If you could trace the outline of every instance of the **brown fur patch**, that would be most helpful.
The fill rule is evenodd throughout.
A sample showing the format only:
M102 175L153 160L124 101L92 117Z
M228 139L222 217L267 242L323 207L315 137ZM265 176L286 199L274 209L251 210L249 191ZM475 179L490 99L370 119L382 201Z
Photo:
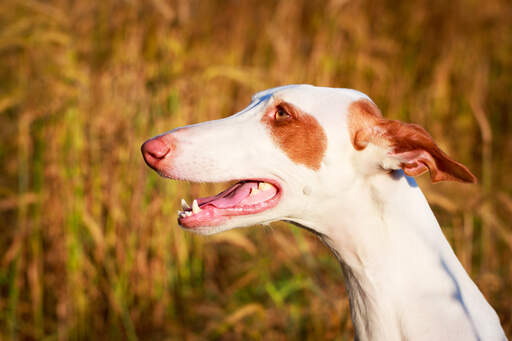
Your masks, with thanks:
M303 112L291 104L284 102L279 102L266 112L262 119L262 123L266 125L270 130L272 137L277 144L287 155L291 160L314 170L319 170L327 145L327 139L323 129L316 119L313 116ZM281 108L289 114L289 118L282 120L275 120L275 112L277 108Z
M476 178L465 166L446 155L435 143L427 131L417 124L406 123L395 120L390 120L382 117L379 109L371 102L367 100L354 101L349 107L348 125L353 146L357 150L362 150L369 143L391 148L390 156L395 157L402 161L401 167L407 175L416 176L429 169L433 183L448 180L476 183Z
M376 105L367 100L359 100L354 102L349 106L348 125L352 144L356 150L363 150L370 141L370 135L372 132L373 128L382 117L382 114ZM381 140L379 144L385 144L386 140Z

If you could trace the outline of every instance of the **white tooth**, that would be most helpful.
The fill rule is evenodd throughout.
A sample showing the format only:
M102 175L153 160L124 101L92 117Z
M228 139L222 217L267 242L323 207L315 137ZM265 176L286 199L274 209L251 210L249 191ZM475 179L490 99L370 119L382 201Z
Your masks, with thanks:
M258 189L264 191L268 190L272 188L272 185L269 184L264 182L260 182L258 185Z
M182 199L181 202L181 206L183 210L191 209L190 208L190 206L188 204L185 200L186 199Z
M185 211L185 216L187 216L187 217L192 215L192 212L191 211L187 211L186 213Z
M254 187L252 189L251 187L250 196L252 196L256 195L259 191L259 189Z
M198 205L197 200L194 199L192 206L192 211L194 214L200 212L201 210L199 206Z

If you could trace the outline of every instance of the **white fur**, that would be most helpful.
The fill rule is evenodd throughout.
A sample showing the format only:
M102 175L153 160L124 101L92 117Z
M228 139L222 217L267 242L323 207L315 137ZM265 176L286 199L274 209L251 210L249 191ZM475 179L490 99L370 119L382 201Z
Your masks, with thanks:
M412 179L405 176L401 170L390 171L399 167L396 161L388 159L386 150L370 145L362 151L356 151L351 145L347 123L347 110L351 102L368 96L354 90L315 87L307 85L295 85L270 89L256 94L248 108L226 119L208 122L169 132L176 138L176 147L171 166L161 172L165 176L193 181L216 182L238 179L263 178L273 179L281 184L283 193L280 203L272 209L255 215L234 217L223 226L198 228L194 232L209 234L237 227L282 220L294 222L315 231L333 251L341 263L348 291L352 316L357 340L506 340L497 315L458 261L421 191ZM265 109L277 99L284 100L314 116L326 132L328 146L320 169L316 171L295 163L275 144L267 128L260 122Z

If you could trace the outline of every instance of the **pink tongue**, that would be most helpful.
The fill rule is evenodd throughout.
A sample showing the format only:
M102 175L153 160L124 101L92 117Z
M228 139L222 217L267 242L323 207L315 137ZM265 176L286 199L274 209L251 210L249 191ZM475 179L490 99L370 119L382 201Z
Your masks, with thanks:
M199 206L209 204L218 208L231 208L237 206L244 206L253 205L270 199L277 194L277 189L273 186L264 191L263 190L259 190L251 196L251 189L258 189L258 182L247 182L237 184L226 191L215 196L199 199L198 200Z
M233 191L225 196L214 200L207 203L219 208L227 208L232 207L237 205L244 199L250 195L251 188L256 188L258 185L254 182L248 182L239 186Z

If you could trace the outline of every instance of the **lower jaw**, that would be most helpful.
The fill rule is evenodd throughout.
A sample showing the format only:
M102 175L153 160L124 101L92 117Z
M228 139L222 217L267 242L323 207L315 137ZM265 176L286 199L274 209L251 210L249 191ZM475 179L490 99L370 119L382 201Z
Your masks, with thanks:
M231 217L225 216L219 216L206 221L202 220L198 220L194 218L190 217L186 218L178 218L178 224L182 227L188 229L192 229L204 227L212 227L219 226L226 223L230 218Z
M191 216L178 218L179 225L185 228L212 227L218 226L224 224L234 217L247 217L255 215L273 208L277 204L278 198L274 198L265 203L264 207L244 207L224 209L210 208L201 209L202 211Z

